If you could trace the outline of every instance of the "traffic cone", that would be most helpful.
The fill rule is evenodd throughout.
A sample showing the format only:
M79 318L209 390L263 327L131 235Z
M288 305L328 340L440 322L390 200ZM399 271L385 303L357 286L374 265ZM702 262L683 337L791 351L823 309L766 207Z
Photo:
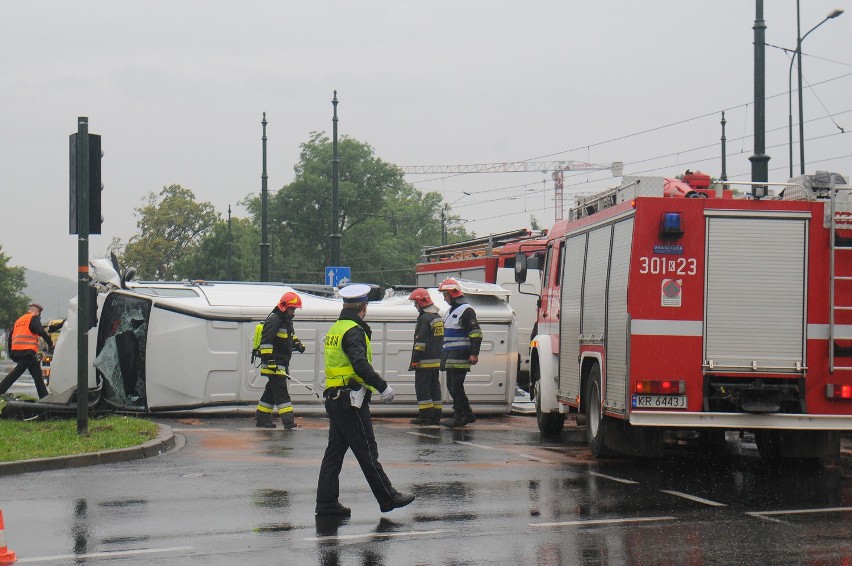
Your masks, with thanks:
M2 512L2 508L0 508L0 564L10 564L16 562L16 553L7 548L6 543L4 525Z

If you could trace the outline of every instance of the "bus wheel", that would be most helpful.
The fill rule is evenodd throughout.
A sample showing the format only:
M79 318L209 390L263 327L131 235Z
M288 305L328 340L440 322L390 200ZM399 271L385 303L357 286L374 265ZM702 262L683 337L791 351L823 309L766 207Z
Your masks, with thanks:
M534 385L535 395L535 403L537 422L540 432L545 435L552 436L559 435L563 429L565 417L564 414L557 412L543 412L541 406L541 394L540 383L537 379Z
M613 453L606 443L607 430L610 429L608 419L603 415L601 399L601 376L599 367L595 364L590 372L587 384L585 405L587 426L586 431L588 445L594 457L604 457Z

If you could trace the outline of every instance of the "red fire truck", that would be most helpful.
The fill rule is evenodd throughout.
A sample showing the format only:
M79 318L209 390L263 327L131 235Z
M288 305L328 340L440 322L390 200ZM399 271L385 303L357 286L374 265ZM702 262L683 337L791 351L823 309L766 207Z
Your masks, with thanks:
M724 442L726 430L753 432L759 452L765 457L813 458L839 454L840 431L852 429L852 191L841 175L819 172L778 184L777 196L765 195L767 186L749 187L754 198L734 198L731 190L712 190L707 175L691 174L685 181L658 177L624 177L619 187L579 201L566 220L557 222L548 234L536 334L531 343L531 381L539 427L543 433L559 433L569 412L586 421L588 443L595 457L608 454L658 455L666 438L692 436L712 447ZM517 256L517 281L525 281L524 256Z
M539 267L544 256L546 231L522 229L444 245L424 248L420 261L416 267L416 281L418 286L435 287L448 277L494 283L512 292L508 301L517 316L519 361L518 374L518 386L526 390L529 383L529 344L535 321L535 311L540 289ZM520 253L524 255L529 274L527 283L515 284L515 257Z

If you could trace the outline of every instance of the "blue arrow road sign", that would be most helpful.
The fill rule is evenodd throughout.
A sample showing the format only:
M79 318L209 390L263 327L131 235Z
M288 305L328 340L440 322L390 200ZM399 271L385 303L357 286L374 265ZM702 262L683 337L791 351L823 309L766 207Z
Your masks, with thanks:
M325 284L330 286L337 287L351 283L351 276L350 267L325 267Z

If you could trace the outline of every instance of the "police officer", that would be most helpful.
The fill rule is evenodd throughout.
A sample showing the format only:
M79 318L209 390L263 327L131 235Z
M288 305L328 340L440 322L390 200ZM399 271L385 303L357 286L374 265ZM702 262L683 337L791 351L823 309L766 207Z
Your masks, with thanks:
M0 383L0 394L5 393L11 386L25 371L29 370L36 387L39 399L48 395L48 390L43 380L41 365L38 355L38 345L39 337L43 338L49 350L53 348L53 344L49 335L44 329L40 320L40 315L43 310L42 306L32 302L28 307L28 311L17 320L9 337L9 350L10 358L18 364Z
M289 365L293 350L303 353L306 349L295 334L293 320L296 309L303 307L301 299L295 292L289 291L282 295L276 307L268 316L264 323L261 335L261 342L258 349L261 359L260 373L268 379L256 410L256 426L263 428L276 428L272 417L273 411L276 405L284 427L287 431L296 427L292 404L287 385Z
M442 407L439 371L444 330L443 321L427 290L419 287L413 291L408 298L413 301L419 312L414 335L414 341L409 371L415 371L415 390L418 402L418 416L410 421L413 425L438 425L441 419Z
M475 311L467 302L458 281L449 277L440 284L439 290L450 307L444 321L444 336L441 367L446 373L448 390L453 399L453 417L441 420L440 424L449 427L457 427L476 422L464 389L464 380L471 366L477 364L482 338L482 333L477 320Z
M349 515L351 510L339 503L339 479L344 457L348 449L352 450L383 513L410 504L416 497L412 494L400 493L393 488L378 459L378 452L369 409L372 393L378 393L384 402L393 402L394 391L372 367L371 329L363 320L367 310L368 285L352 284L338 291L344 302L338 321L329 330L324 341L325 373L326 377L324 394L326 411L330 420L328 442L320 468L315 510L317 515Z

